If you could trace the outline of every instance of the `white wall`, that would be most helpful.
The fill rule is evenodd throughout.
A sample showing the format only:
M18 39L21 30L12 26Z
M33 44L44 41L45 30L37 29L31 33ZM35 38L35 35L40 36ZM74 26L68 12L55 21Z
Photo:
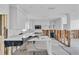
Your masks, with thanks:
M8 34L9 36L13 35L17 35L21 30L25 28L25 23L27 22L28 18L26 13L19 7L17 9L17 6L15 5L12 6L7 4L0 4L0 14L7 14L7 16L8 20L7 18L8 24L7 23L8 27Z
M50 29L48 28L52 29L61 30L63 29L63 24L67 24L67 21L64 22L63 20L66 18L62 19L60 16L60 18L49 20L50 19L46 20L41 20L35 19L37 20L31 19L30 22L30 28L35 29L35 25L41 25L42 27L42 29Z
M9 30L10 28L9 33L10 35L8 36L16 35L21 32L21 30L25 28L25 24L27 21L28 20L27 15L24 11L25 10L23 10L17 5L10 5L10 14L9 12L10 16L9 18L11 19L9 20L10 22L9 21L10 25Z
M70 23L71 28L69 29L74 30L79 30L79 19L75 20L71 20L71 25Z
M25 27L25 23L29 22L28 21L28 17L26 12L21 8L20 7L19 5L17 8L17 21L18 29L24 29Z
M7 4L0 4L0 14L9 14L9 5Z
M54 29L58 30L62 29L62 19L61 18L57 18L59 19L55 19L53 22L54 26Z
M53 21L54 29L59 30L61 30L68 29L66 30L70 29L70 18L69 14L66 14L54 20Z
M41 25L42 27L42 29L48 29L49 27L49 20L41 20L35 19L37 20L31 19L30 22L30 28L35 29L35 27L33 26L37 25Z
M10 18L9 23L10 24L9 27L10 25L9 29L13 29L17 28L17 7L13 6L10 6L9 9L9 20Z
M67 15L63 15L63 16L58 18L51 21L53 24L52 23L53 29L60 30L68 29L67 25L68 27L67 23L68 19L67 21Z
M68 29L68 18L66 17L69 17L65 14L61 17L62 21L62 29Z

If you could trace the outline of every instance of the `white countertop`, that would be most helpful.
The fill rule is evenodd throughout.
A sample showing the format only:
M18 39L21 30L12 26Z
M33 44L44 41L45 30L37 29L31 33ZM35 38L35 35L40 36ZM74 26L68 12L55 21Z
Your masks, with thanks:
M18 35L15 36L12 36L6 39L3 40L6 41L22 41L21 37L22 39L22 36Z
M47 41L52 40L47 36L41 36L38 38L33 38L27 41Z
M25 32L21 35L15 35L11 36L6 39L3 40L8 41L22 41L22 38L26 38L30 36L35 36L35 34L36 36L35 31L30 31L32 30ZM38 38L34 38L32 39L31 37L31 40L28 41L34 41L32 40L36 41L34 40L39 41L41 41L50 40L48 36L41 36L37 39Z
M3 40L7 41L22 41L22 38L26 38L34 34L32 33L24 33L26 34L19 35L11 36L6 39Z

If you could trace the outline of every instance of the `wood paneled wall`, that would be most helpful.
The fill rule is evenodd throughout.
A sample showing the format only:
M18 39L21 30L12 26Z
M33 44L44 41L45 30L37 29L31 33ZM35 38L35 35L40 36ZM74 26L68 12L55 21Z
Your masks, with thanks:
M71 39L79 39L79 30L71 30Z
M66 30L43 30L43 34L50 37L50 33L53 32L55 33L55 39L62 43L63 44L69 47L70 45L70 31Z

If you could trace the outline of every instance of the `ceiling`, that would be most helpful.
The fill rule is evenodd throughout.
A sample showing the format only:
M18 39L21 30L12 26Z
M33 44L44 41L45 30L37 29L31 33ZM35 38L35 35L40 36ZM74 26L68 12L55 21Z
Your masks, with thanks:
M29 15L31 19L54 19L60 17L61 17L65 14L67 13L70 14L71 19L79 19L79 5L75 4L19 4L18 7L19 5L21 9L22 8L25 12L25 13Z

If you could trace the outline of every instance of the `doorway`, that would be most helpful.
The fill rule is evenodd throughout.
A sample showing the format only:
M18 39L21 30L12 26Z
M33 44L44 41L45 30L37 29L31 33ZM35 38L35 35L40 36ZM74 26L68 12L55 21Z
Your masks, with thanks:
M3 14L0 14L0 54L3 55L4 53L4 38L5 40L8 36L8 32L7 25L7 15Z

